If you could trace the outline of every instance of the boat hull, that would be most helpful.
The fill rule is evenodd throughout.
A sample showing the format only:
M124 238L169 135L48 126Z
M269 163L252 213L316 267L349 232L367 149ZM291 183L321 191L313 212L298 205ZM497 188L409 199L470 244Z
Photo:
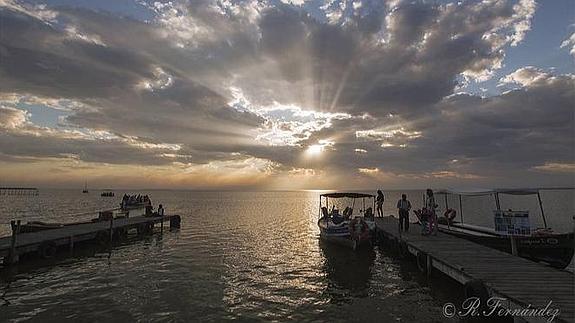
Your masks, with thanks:
M367 234L360 235L356 237L352 237L350 229L349 221L345 221L339 224L335 225L327 220L323 218L318 221L318 225L320 229L320 239L336 244L352 248L354 250L364 246L371 246L371 232L367 232Z
M36 221L37 222L29 222L21 225L19 233L29 233L42 231L62 228L75 225L93 223L98 221L98 219L93 219L95 220L82 222L72 223L48 223Z
M554 267L562 269L569 265L574 255L574 233L566 233L564 234L551 234L536 236L517 236L516 241L518 256L539 262L545 262ZM495 249L512 254L510 237L504 236L491 236L487 234L476 234L454 230L440 224L440 231Z

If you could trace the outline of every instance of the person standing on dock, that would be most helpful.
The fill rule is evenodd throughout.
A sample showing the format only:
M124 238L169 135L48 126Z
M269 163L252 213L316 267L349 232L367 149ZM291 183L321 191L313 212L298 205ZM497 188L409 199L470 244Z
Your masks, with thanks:
M377 190L377 196L376 200L377 206L377 214L379 217L383 217L384 212L383 211L384 195L382 191L381 190Z
M438 206L435 202L434 195L433 191L431 189L427 189L426 192L426 207L429 213L430 213L429 220L430 227L429 230L430 233L433 233L433 235L437 235L438 227L438 221L436 211L437 206Z
M407 200L407 198L406 194L402 194L402 198L398 201L397 205L399 216L399 229L400 231L404 230L406 232L410 231L409 230L409 212L411 208L411 204L409 200Z

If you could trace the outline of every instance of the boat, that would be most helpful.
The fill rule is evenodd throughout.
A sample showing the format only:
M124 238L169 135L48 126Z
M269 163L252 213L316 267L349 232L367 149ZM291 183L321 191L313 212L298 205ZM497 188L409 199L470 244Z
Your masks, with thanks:
M87 186L87 182L86 180L84 188L82 192L83 193L89 193Z
M375 226L374 215L373 211L375 207L375 196L370 194L358 193L337 192L335 193L320 194L319 214L318 225L320 232L320 239L350 247L355 250L364 245L371 245L371 240L374 236ZM354 213L356 200L361 200L362 204L358 212ZM340 214L338 207L344 206L340 203L344 200L348 202L343 212ZM329 198L336 199L338 203L334 202L329 212ZM365 201L368 198L367 208ZM325 207L323 203L325 199Z
M547 226L546 220L540 193L541 189L497 189L492 190L468 192L444 190L436 192L435 196L444 195L445 199L446 209L443 217L439 217L439 231L455 236L508 253L515 253L521 257L539 262L543 262L557 268L563 269L569 265L574 255L574 233L557 233ZM494 219L495 229L491 228L464 223L462 196L492 196L495 201ZM536 195L538 200L540 212L543 221L544 227L531 230L528 219L529 211L501 210L499 196L500 194L513 195ZM449 208L447 195L455 195L459 197L459 222L454 217L456 212Z
M125 194L120 205L120 209L126 211L136 209L143 209L147 207L151 207L151 202L150 198L146 195L129 195Z
M98 218L95 218L88 221L84 221L68 223L49 222L35 221L30 221L26 223L20 225L19 232L22 233L28 233L56 229L83 224L93 223L97 222L108 221L115 216L113 212L118 209L111 209L98 212ZM13 226L12 230L16 229Z
M115 196L114 192L110 191L106 191L108 192L102 192L101 195L103 197L113 197Z
M51 223L39 221L31 221L20 225L20 233L27 233L36 232L55 229L81 224L92 223L96 221L89 221L74 223Z

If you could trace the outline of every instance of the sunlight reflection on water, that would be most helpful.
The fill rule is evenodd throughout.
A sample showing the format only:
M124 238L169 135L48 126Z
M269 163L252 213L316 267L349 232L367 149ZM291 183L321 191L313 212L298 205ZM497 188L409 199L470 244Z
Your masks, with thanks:
M430 297L429 290L415 283L413 271L377 248L356 253L347 249L322 243L318 239L317 217L318 192L208 192L150 191L141 193L150 195L154 204L164 204L168 213L179 213L183 218L181 230L129 241L115 248L110 252L94 250L76 251L74 257L63 257L47 262L24 263L0 275L0 313L3 318L17 320L33 318L41 321L82 320L122 320L219 321L227 319L338 321L349 319L350 310L360 320L403 319L408 321L433 315L440 320L441 304ZM99 193L82 194L74 191L42 191L40 196L35 198L3 197L0 222L8 222L13 218L53 220L63 222L95 217L89 214L76 217L71 214L117 206L124 192L116 192L116 198L99 197ZM3 224L2 235L10 234L8 226ZM386 213L393 211L387 202Z

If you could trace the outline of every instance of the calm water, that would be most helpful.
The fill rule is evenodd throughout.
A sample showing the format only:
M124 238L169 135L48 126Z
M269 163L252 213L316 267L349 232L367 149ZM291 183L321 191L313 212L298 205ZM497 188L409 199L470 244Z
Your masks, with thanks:
M180 230L129 241L109 251L78 250L74 257L64 257L45 263L22 263L13 269L0 272L0 320L17 321L31 319L44 322L51 321L219 321L231 319L253 320L356 321L443 321L441 306L446 301L458 297L456 289L446 281L436 288L428 288L412 264L400 262L379 248L358 253L319 242L317 224L318 192L216 192L151 191L141 193L150 195L154 204L164 203L167 213L182 214L183 222ZM76 191L54 191L44 191L37 197L14 197L0 196L0 236L9 235L9 219L68 221L93 218L94 214L85 212L115 207L124 192L117 191L114 198L100 197L96 190L86 195ZM549 224L558 231L573 231L574 197L572 192L550 192L543 195ZM492 202L472 198L464 201L464 209L477 210L464 213L466 222L491 225L491 217L481 216L481 209L490 210ZM502 207L537 210L529 200L502 198ZM390 215L400 192L388 192L385 213ZM421 205L421 192L413 191L408 193L415 207Z

